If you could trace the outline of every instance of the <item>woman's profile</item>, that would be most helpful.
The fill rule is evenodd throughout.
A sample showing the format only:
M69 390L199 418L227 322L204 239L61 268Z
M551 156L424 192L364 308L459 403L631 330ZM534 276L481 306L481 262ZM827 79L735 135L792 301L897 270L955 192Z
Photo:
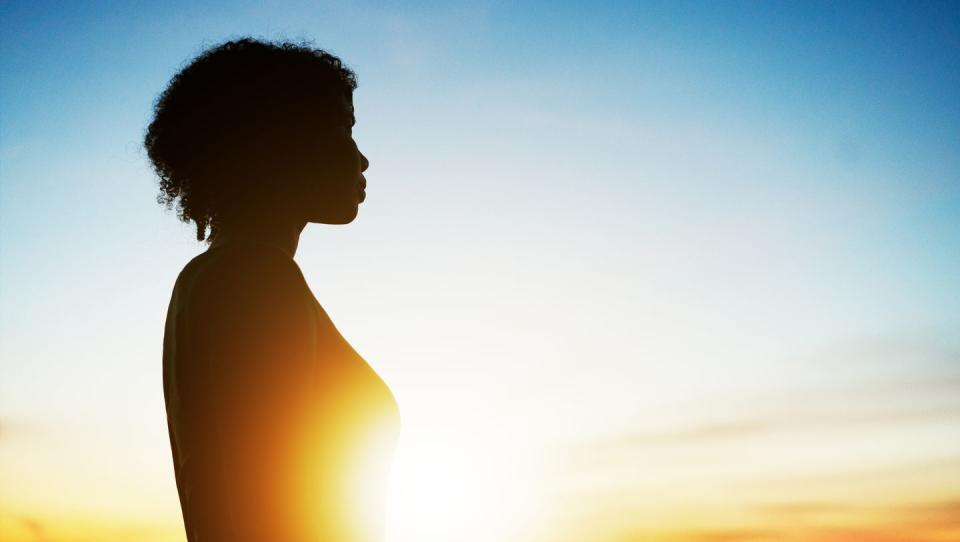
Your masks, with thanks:
M159 97L144 142L159 181L161 202L176 206L180 219L195 224L198 238L209 242L209 248L185 265L174 286L164 332L163 385L176 481L189 542L249 540L369 542L380 538L387 473L399 424L396 402L387 386L339 333L310 290L293 258L301 232L307 223L346 224L354 219L365 196L367 161L352 138L354 75L337 57L306 45L239 39L206 50L175 75Z

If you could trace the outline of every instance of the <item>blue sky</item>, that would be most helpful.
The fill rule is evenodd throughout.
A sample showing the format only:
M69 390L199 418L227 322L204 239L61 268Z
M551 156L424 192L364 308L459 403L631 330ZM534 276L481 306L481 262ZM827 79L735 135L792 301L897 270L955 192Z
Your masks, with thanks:
M155 203L156 189L140 145L154 99L177 68L203 47L237 35L308 39L342 57L358 72L356 139L370 160L368 197L356 222L345 228L311 226L305 233L297 258L321 304L399 396L412 450L449 451L434 463L488 442L486 480L514 480L517 495L539 495L547 510L505 509L489 486L486 501L446 512L470 524L465 509L484 510L516 528L508 533L473 531L479 539L518 540L554 512L586 526L595 520L562 508L565 495L581 490L605 504L611 476L622 481L638 509L650 510L643 487L675 487L677 505L655 515L686 514L684 507L727 512L694 485L728 474L739 486L819 472L825 481L820 494L796 490L800 498L864 505L840 489L867 452L877 469L960 462L956 395L960 374L960 10L955 3L820 2L506 3L384 3L260 2L142 4L7 2L0 10L0 464L28 464L0 473L1 504L16 502L16 514L52 522L84 492L83 470L105 488L83 508L97 517L138 517L166 525L177 520L159 383L160 331L172 282L185 261L201 250L189 229ZM722 434L760 440L769 463L744 468L732 448L721 448L703 471L650 451L662 479L613 462L599 473L576 461L575 479L531 475L603 443L661 442L654 435ZM451 524L426 527L399 522L393 540L468 539ZM899 492L937 499L957 496L923 477L901 474ZM43 473L63 473L59 497L51 497ZM455 463L448 472L482 485ZM424 472L410 452L406 473ZM754 503L763 496L745 491L738 502ZM50 451L76 449L69 461ZM449 430L467 419L473 431Z

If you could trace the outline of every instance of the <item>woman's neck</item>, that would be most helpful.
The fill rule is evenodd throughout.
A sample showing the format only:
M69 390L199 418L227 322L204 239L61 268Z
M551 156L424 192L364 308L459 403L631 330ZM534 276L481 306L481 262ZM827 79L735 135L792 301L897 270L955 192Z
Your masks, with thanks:
M222 224L211 243L211 249L233 241L251 241L271 245L281 249L292 258L295 254L299 243L299 237L306 224L305 220L296 223L281 221L243 221L245 222L228 223Z

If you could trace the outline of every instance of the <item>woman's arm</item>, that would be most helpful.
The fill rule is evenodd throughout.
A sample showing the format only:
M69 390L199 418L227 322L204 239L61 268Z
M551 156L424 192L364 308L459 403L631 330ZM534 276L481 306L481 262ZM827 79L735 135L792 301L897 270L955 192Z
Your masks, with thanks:
M194 449L202 457L203 471L195 473L192 514L204 535L212 540L299 540L308 527L299 487L301 461L316 425L315 420L318 379L317 335L316 312L312 297L295 262L283 255L266 249L253 252L242 251L223 257L201 280L193 294L195 310L190 319L191 378L195 386L192 400Z

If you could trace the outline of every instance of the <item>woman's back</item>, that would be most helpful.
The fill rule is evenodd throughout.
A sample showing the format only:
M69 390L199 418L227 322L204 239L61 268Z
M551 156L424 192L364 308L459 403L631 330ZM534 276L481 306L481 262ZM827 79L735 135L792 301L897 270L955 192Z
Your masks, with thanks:
M186 265L176 282L168 312L164 342L164 389L177 483L189 540L318 540L363 541L376 539L381 531L387 470L399 424L395 400L386 385L341 336L313 296L291 254L280 247L256 240L220 241Z

